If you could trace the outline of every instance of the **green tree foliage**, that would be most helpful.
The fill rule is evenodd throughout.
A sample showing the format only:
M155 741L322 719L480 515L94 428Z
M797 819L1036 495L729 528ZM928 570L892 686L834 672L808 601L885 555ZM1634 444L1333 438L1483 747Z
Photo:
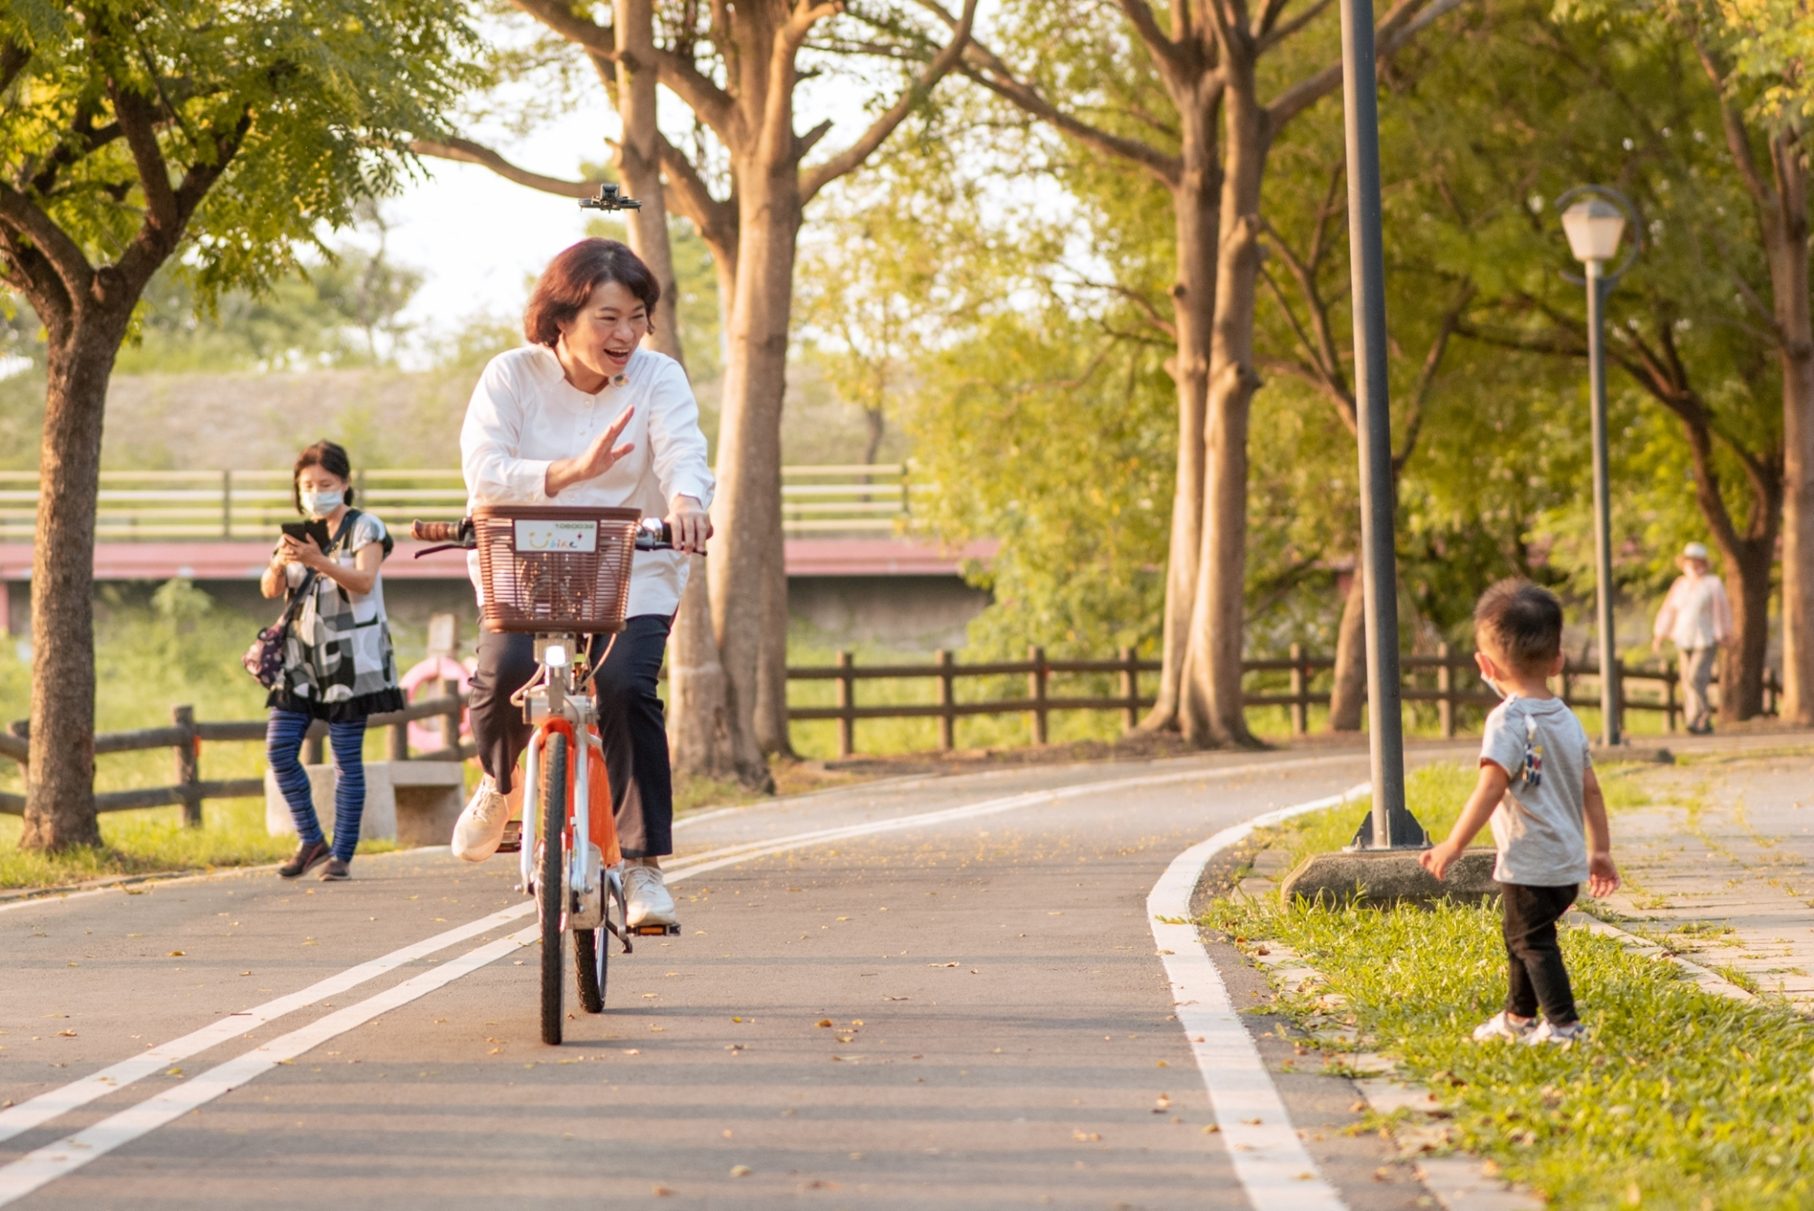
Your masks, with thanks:
M421 0L232 0L209 4L153 4L132 0L39 1L0 8L0 284L27 297L46 331L46 394L41 463L48 470L38 514L37 548L56 555L57 575L33 575L33 726L24 845L56 849L97 839L93 802L94 655L90 572L102 426L109 377L143 293L160 267L175 260L206 301L237 285L259 291L301 263L303 251L352 218L361 202L395 190L410 169L409 133L439 125L471 77L456 65L474 43L461 11Z

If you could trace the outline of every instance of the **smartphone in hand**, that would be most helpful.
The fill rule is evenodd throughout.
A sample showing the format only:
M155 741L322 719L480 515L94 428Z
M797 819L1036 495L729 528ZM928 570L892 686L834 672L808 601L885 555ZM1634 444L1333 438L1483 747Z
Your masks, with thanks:
M281 524L281 530L283 534L300 542L312 538L318 548L325 552L331 540L326 521L318 519L313 519L301 522L286 522Z

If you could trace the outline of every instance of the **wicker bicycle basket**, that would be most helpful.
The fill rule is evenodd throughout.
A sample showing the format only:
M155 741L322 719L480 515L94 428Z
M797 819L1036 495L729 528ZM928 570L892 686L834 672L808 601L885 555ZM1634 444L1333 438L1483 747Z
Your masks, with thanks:
M627 605L640 511L632 508L583 508L544 506L478 506L471 511L485 595L480 616L483 630L496 632L595 634L621 630Z

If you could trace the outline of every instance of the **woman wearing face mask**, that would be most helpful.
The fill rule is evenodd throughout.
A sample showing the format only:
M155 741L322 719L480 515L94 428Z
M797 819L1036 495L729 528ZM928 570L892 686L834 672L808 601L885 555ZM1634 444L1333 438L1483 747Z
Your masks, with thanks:
M325 524L330 540L324 550L313 537L284 534L260 580L265 598L300 592L305 598L288 634L282 679L268 697L267 753L269 764L291 810L300 840L296 853L278 872L293 879L320 864L322 880L344 880L358 840L365 795L362 747L369 715L401 709L406 704L399 686L380 579L380 566L394 544L380 519L353 508L350 461L343 447L325 440L303 450L295 463L292 494L299 514ZM325 839L312 803L309 780L298 756L306 731L315 718L327 722L336 767L333 845Z

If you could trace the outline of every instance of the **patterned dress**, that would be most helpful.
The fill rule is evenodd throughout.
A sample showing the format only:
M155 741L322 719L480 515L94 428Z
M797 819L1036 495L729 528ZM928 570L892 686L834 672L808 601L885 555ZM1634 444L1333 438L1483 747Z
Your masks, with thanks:
M367 594L354 594L327 576L316 575L288 635L282 681L270 693L266 706L308 714L329 721L354 720L404 707L383 598L381 574ZM358 512L332 555L342 567L353 568L357 551L372 543L381 543L386 557L394 544L381 520L371 514ZM292 593L307 570L292 565Z

